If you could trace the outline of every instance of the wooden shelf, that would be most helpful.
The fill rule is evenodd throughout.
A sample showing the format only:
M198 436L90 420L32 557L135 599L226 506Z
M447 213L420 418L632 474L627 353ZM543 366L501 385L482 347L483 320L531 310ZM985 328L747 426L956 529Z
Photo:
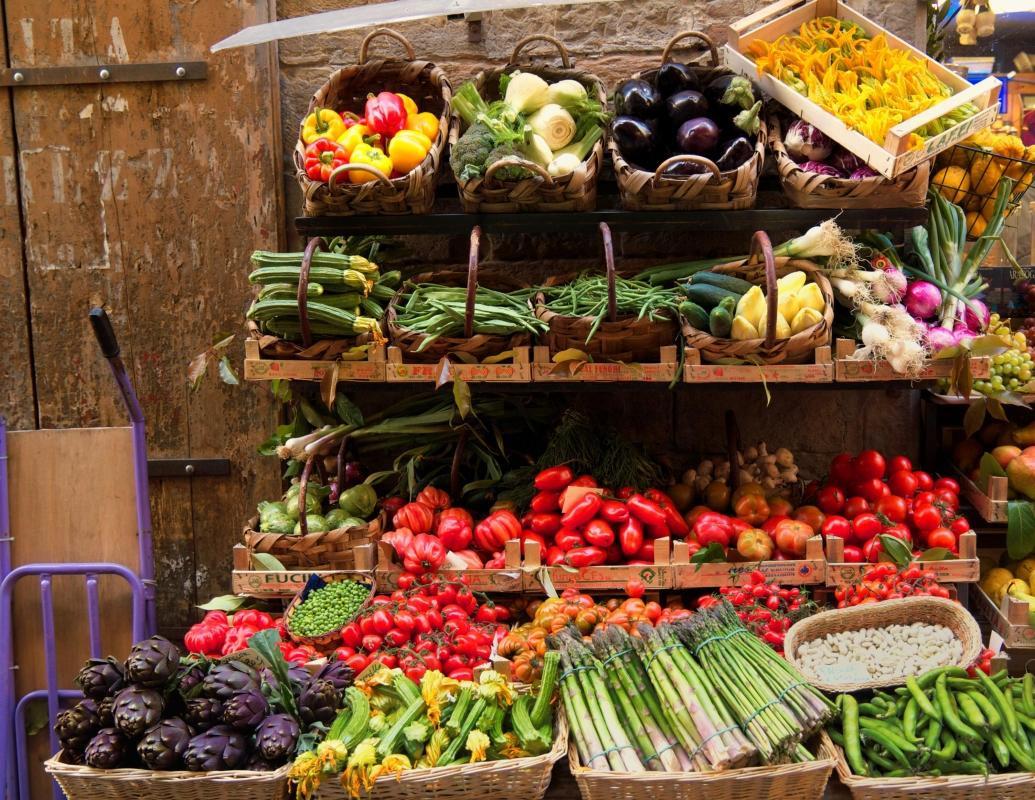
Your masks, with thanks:
M841 339L836 341L835 360L835 381L841 383L884 381L926 382L951 378L953 363L953 359L931 359L917 376L907 376L895 372L887 361L867 359L854 359L850 357L856 350L858 346L853 340ZM991 363L990 357L970 357L971 376L976 379L986 378L990 375Z
M934 561L920 561L924 568L932 570L939 583L976 583L980 576L980 564L977 554L977 535L972 532L963 534L959 540L959 558ZM844 540L839 537L829 536L827 540L826 553L826 586L834 586L859 582L866 571L874 565L867 563L849 563L844 561Z

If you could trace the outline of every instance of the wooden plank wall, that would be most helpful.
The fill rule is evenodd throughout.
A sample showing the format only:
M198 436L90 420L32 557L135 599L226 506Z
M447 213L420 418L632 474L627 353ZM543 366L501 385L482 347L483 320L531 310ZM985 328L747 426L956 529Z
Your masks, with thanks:
M6 354L0 361L0 410L16 429L125 425L125 411L87 323L88 306L102 302L111 316L148 421L148 441L151 457L226 457L233 463L229 477L152 480L151 499L156 541L160 627L174 633L194 620L194 603L228 590L232 548L248 509L276 487L276 466L256 456L255 445L268 435L274 412L267 395L250 387L227 387L212 376L195 395L188 390L185 371L190 358L225 333L239 330L247 297L247 256L256 247L276 247L282 237L279 120L274 50L267 46L212 55L208 45L242 27L271 19L271 1L228 3L155 0L2 0L7 65L22 67L205 60L209 70L206 81L39 87L0 91L0 322ZM239 365L243 350L239 341L230 356ZM87 561L97 555L85 547L80 557Z

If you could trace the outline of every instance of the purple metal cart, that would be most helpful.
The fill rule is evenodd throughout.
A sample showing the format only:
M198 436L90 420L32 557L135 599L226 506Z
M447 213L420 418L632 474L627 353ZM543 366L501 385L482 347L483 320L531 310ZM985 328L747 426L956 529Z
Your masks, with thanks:
M101 658L104 654L100 637L100 613L98 577L104 574L124 579L130 589L132 616L132 639L137 642L156 631L154 571L144 417L120 355L120 350L110 321L102 308L90 310L90 321L103 354L108 361L127 408L132 433L133 463L138 544L138 574L119 563L35 563L12 568L12 538L8 489L8 456L5 420L0 416L0 761L5 800L29 800L26 728L26 713L29 702L46 699L49 722L53 722L62 705L81 698L80 692L58 686L52 579L58 575L81 575L85 578L90 649L89 658ZM18 581L29 577L37 578L40 592L46 687L16 697L12 613L14 587ZM51 752L57 752L59 744L52 729L50 735ZM64 796L55 782L53 795L59 800Z

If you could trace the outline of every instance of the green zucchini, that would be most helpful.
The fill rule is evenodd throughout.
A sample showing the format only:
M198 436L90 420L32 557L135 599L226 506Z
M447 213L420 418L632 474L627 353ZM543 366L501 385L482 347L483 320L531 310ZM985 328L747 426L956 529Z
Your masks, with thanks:
M362 256L354 255L346 255L332 252L318 251L313 254L311 261L311 267L331 267L341 270L352 269L360 272L370 277L376 277L379 271L377 265ZM304 253L300 252L281 253L261 250L252 253L251 262L255 268L276 267L291 267L300 268Z
M695 302L688 300L681 302L679 310L691 326L698 330L703 330L707 329L709 319L708 312Z
M690 281L691 285L710 285L743 295L754 285L747 281L733 276L707 271L702 271L693 275Z
M349 269L344 270L332 267L320 267L312 266L309 273L309 280L323 285L325 291L334 286L344 286L367 295L373 283L358 271ZM297 286L300 276L300 268L289 266L268 266L254 270L249 276L249 281L256 284L285 283L294 282Z
M696 303L704 309L709 310L715 307L725 298L733 298L735 302L743 295L735 292L708 284L691 284L683 287L684 293L689 301Z
M263 285L259 292L258 299L289 299L297 296L298 287L297 283L273 283ZM307 297L317 297L322 295L324 291L322 284L311 282L307 285Z
M731 297L725 297L710 313L708 319L708 327L711 334L716 337L721 338L728 338L732 327L733 313L736 301Z

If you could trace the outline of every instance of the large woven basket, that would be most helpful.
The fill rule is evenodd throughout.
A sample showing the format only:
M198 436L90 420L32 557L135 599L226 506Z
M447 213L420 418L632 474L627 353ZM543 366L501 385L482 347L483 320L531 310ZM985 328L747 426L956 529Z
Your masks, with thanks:
M370 590L366 599L353 619L369 604L376 591L376 586L373 572L357 572L341 572L325 576L311 575L305 586L292 599L283 615L288 636L297 644L307 644L322 652L330 651L339 646L341 630L352 620L346 620L335 630L316 636L305 636L291 632L290 623L297 609L307 598L310 592L327 584L349 580L369 585Z
M689 155L677 155L662 162L654 172L644 170L625 160L613 138L608 143L623 208L636 211L658 211L704 209L744 209L754 207L765 154L767 137L766 124L762 119L753 156L737 169L723 172L710 159ZM670 40L661 57L662 64L669 60L671 52L679 42L688 38L697 38L704 42L711 55L711 65L688 65L703 83L732 71L720 65L718 52L712 39L701 32L687 31L678 34ZM676 164L689 161L702 164L709 172L690 176L666 175L664 171ZM653 82L659 69L637 73L634 77Z
M386 311L386 327L391 344L400 348L409 360L421 363L436 363L443 358L455 357L465 360L483 361L486 357L495 356L518 347L528 347L532 342L532 336L526 332L509 335L474 333L472 318L479 280L479 250L481 231L477 225L471 231L468 271L440 271L414 276L408 284L431 283L453 286L467 286L464 336L460 337L439 337L418 353L418 349L428 336L402 327L397 322L400 304L407 288L405 284L391 301ZM483 276L483 281L498 290L507 292L529 288L526 284L505 274Z
M836 178L802 170L788 154L784 144L782 132L787 119L778 107L773 107L768 116L769 145L774 156L781 185L792 206L800 208L837 209L919 207L925 205L931 165L928 160L892 179L877 175L858 180Z
M542 800L549 785L554 764L564 756L567 747L568 727L564 713L557 707L554 744L549 752L537 756L404 771L396 777L386 776L377 779L369 793L363 795L363 800ZM313 800L352 800L337 780L329 778L322 783Z
M69 800L186 800L283 800L287 797L289 765L269 772L238 770L219 772L161 771L131 768L106 770L64 763L60 752L44 763L45 771L55 779Z
M603 165L604 149L602 142L597 142L589 155L576 170L566 176L553 178L540 165L518 158L506 159L489 166L485 175L464 181L456 178L463 209L470 213L559 212L594 210L596 205L597 179ZM499 77L516 69L538 75L550 83L570 78L579 81L605 107L606 97L601 81L595 75L572 69L570 57L564 45L554 37L546 35L532 35L521 39L516 45L508 64L502 67L483 70L474 79L474 83L486 103L500 99ZM529 43L542 40L554 45L559 52L562 68L518 64L518 59L522 51ZM517 164L534 173L534 177L513 181L496 180L495 171L509 164ZM461 133L457 125L450 130L450 145L454 146Z
M549 326L549 330L540 336L540 340L549 347L551 355L569 349L576 349L588 354L596 361L609 361L650 363L659 361L660 347L673 345L678 337L679 327L676 321L651 320L634 316L618 317L614 292L616 274L611 233L606 223L600 223L603 242L609 293L609 314L587 343L587 338L597 320L593 317L574 317L557 314L547 308L545 295L540 294L537 298L535 315Z
M412 45L401 34L389 29L378 29L366 36L361 45L358 63L336 70L312 97L306 115L320 108L361 112L368 94L383 91L401 92L413 99L420 110L439 115L439 131L425 160L405 175L393 179L365 166L362 170L377 175L375 180L357 184L349 182L347 173L356 167L352 165L341 166L326 184L309 179L304 168L305 146L299 135L293 154L297 179L304 196L304 212L306 216L369 214L417 214L430 212L434 201L438 173L453 119L450 109L452 90L444 72L430 61L416 60ZM405 47L407 58L368 58L369 43L376 37L394 38Z
M798 658L798 651L801 644L829 634L899 624L925 623L947 627L962 644L962 655L956 666L967 668L976 660L982 648L982 638L977 622L958 602L938 597L913 597L822 612L795 623L786 634L784 647L786 660L807 678L814 687L831 692L850 692L905 684L906 677L892 680L874 680L862 682L829 682L816 678L802 666Z
M569 749L569 763L583 800L730 800L819 800L823 795L828 779L836 763L832 744L828 739L820 742L815 762L743 768L709 773L687 772L683 773L653 772L633 773L592 770L582 765L574 744Z
M822 732L823 744L835 753L838 780L851 792L853 800L1030 800L1035 797L1035 773L1010 773L983 775L896 778L876 778L862 777L852 774L843 750Z
M298 569L312 571L352 570L356 568L354 550L357 546L373 543L379 540L382 529L381 519L375 518L365 525L322 532L311 532L305 535L282 534L257 530L259 518L252 518L245 527L243 535L246 546L251 553L264 553L273 556L287 569Z
M833 325L834 299L829 281L811 261L775 258L767 235L759 230L752 239L752 255L745 261L712 267L712 271L736 276L765 287L767 303L767 329L765 338L741 340L719 338L691 326L687 321L683 320L684 345L699 350L702 360L713 362L726 360L751 361L769 364L800 363L809 360L818 346L830 345ZM775 334L778 296L777 278L796 270L805 271L807 279L819 285L825 301L823 319L818 323L788 338L776 339ZM759 254L762 259L760 264L755 259Z

